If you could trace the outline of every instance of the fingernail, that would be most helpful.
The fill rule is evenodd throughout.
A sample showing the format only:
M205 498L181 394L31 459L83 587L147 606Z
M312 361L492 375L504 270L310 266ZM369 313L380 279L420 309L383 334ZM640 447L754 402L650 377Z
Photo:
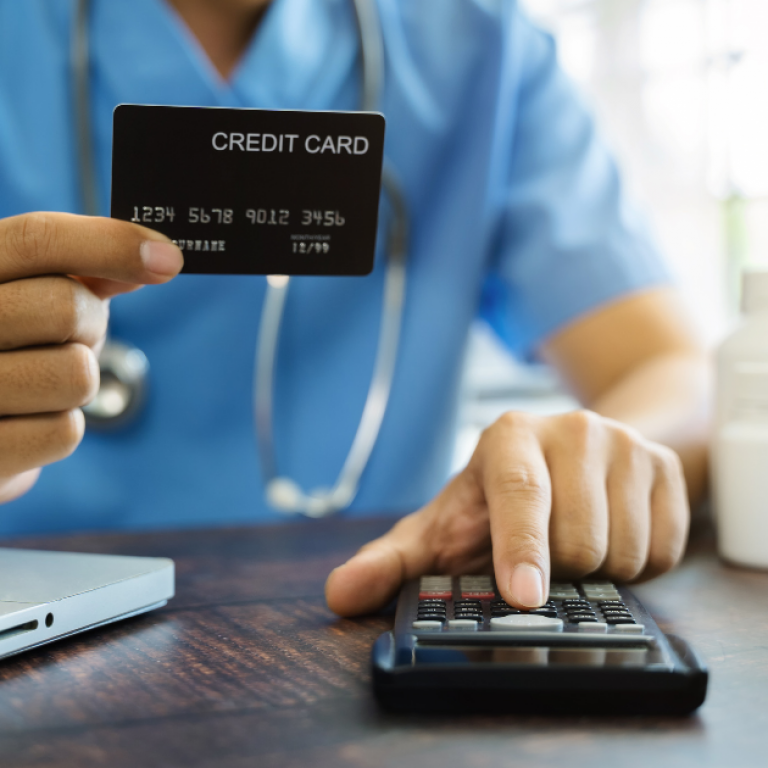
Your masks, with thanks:
M140 245L140 255L147 271L166 277L176 275L183 266L183 257L179 248L172 243L147 240Z
M510 582L510 592L514 600L520 605L533 608L541 606L544 602L543 579L541 572L536 567L526 564L520 564L514 570Z

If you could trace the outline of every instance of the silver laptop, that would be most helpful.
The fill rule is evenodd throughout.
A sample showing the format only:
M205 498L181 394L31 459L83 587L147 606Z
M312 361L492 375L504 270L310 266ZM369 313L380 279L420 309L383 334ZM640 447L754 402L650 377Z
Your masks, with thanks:
M174 563L170 559L36 551L0 548L0 658L8 656L79 632L143 613L162 606L174 595Z

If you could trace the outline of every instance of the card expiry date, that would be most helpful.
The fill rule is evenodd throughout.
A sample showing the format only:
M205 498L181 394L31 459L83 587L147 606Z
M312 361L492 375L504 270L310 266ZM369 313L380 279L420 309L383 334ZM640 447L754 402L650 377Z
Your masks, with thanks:
M322 112L131 105L119 105L114 114L111 217L136 222L165 234L179 245L185 256L184 272L213 274L366 275L372 271L375 253L385 129L385 118L377 113Z

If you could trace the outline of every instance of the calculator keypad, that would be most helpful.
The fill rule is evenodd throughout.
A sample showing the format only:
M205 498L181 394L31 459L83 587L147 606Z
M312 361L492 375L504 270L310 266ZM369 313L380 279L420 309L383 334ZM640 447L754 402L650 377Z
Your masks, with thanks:
M573 631L597 634L613 633L627 635L644 633L644 625L638 624L615 586L609 581L587 581L579 583L553 583L550 587L550 598L543 607L525 611L510 606L499 594L492 576L464 576L457 578L442 576L425 576L420 581L417 614L413 623L413 629L440 631L444 630L543 631Z

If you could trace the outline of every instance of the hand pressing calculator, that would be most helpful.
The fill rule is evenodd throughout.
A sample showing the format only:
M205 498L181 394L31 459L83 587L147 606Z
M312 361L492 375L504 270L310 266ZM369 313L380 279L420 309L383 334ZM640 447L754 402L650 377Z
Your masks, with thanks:
M639 600L627 589L602 580L551 584L548 603L540 608L525 612L509 606L501 597L491 576L428 576L406 583L399 597L394 629L378 638L372 653L374 691L382 704L389 708L417 711L499 711L530 713L688 714L703 704L709 675L702 661L680 637L663 634Z

